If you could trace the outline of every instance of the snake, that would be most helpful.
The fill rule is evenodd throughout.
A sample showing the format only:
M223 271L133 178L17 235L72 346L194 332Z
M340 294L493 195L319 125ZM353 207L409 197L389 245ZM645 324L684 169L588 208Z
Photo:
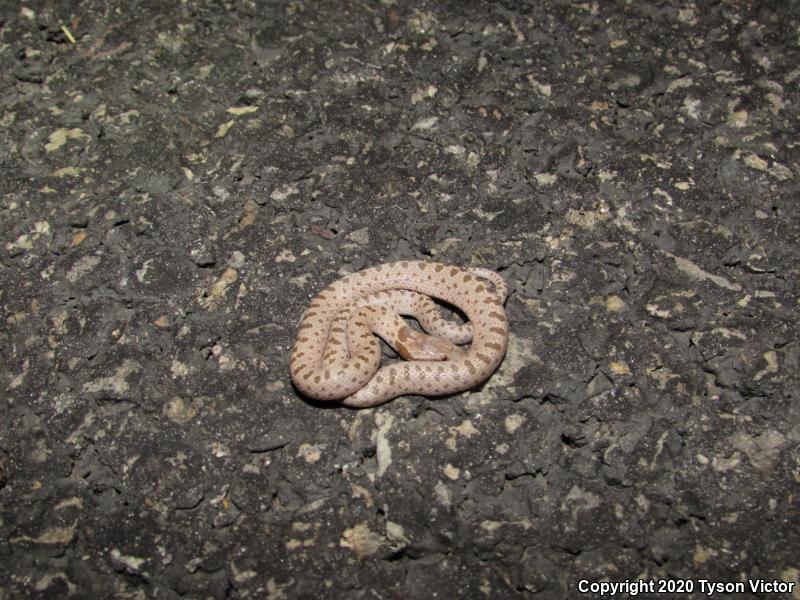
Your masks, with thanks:
M463 267L437 262L409 260L376 265L347 275L331 283L312 299L301 319L291 353L289 369L292 382L302 395L317 401L334 401L351 408L373 407L403 395L444 396L468 390L488 379L503 360L508 346L509 328L504 306L508 291L507 283L497 271L476 267ZM381 366L382 350L376 335L382 338L403 359ZM467 318L463 323L444 318L440 305L434 299L454 307ZM423 331L412 328L404 317L413 317Z

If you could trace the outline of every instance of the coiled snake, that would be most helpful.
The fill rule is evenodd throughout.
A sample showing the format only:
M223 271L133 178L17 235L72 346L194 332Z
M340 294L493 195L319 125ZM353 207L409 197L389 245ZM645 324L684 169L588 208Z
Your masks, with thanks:
M338 401L349 407L372 407L406 394L440 396L467 390L488 378L502 361L508 345L508 323L503 306L508 286L499 274L490 270L419 261L402 261L375 266L349 275L329 285L313 299L302 319L290 359L291 378L298 390L312 399ZM469 322L460 324L444 319L431 296L460 309ZM381 347L372 333L379 335L406 360L380 367ZM400 314L416 318L427 334L410 328ZM472 340L468 351L457 347Z

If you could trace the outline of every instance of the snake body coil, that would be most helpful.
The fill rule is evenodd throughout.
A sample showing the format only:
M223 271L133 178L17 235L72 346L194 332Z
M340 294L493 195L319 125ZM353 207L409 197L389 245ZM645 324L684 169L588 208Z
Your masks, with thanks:
M485 269L458 267L444 264L419 261L402 261L380 265L351 274L329 285L313 299L301 322L290 360L290 375L298 390L312 399L338 401L349 407L375 406L402 395L413 394L436 396L451 394L471 388L490 376L503 359L508 343L508 324L503 306L508 288L499 273ZM459 324L443 319L431 296L461 309L469 323ZM380 367L381 351L374 334L378 334L407 360ZM427 334L411 329L398 314L416 317ZM465 351L456 347L471 340L471 346Z

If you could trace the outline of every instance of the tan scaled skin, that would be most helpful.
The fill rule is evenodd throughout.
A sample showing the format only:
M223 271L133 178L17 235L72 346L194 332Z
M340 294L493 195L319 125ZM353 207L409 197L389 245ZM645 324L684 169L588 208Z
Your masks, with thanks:
M412 394L439 396L464 391L487 379L502 361L508 345L508 323L503 306L507 293L505 281L498 273L485 269L460 267L423 261L402 261L375 266L349 275L329 285L313 299L301 322L290 360L291 378L299 391L312 399L337 401L347 406L360 408L379 405L401 395ZM459 324L443 319L431 296L461 309L469 323ZM407 360L380 367L381 349L373 333L378 334ZM398 314L415 317L428 334L412 330ZM467 351L456 347L471 340Z

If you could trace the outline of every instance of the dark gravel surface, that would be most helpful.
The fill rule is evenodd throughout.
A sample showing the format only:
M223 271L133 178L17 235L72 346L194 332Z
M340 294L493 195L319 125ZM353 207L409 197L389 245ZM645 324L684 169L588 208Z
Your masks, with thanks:
M83 2L0 2L0 504L0 598L580 598L589 582L662 581L683 593L652 593L649 597L708 597L709 582L747 585L746 591L713 598L799 598L800 534L800 210L800 4L796 2L516 2L361 0L243 2L90 0ZM298 398L288 378L288 351L308 297L346 272L404 257L497 268L510 283L511 348L501 368L483 388L437 401L411 396L368 411L323 408ZM780 595L749 588L760 579L788 583Z

